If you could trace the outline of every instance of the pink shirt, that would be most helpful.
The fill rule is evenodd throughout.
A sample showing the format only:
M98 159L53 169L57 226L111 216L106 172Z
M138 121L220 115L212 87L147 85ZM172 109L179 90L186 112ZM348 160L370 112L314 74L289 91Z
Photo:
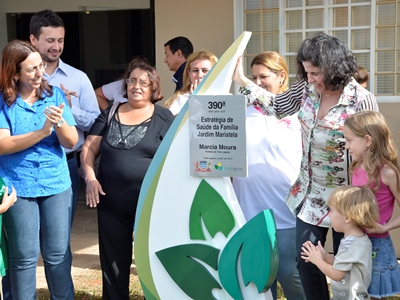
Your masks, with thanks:
M389 187L383 183L382 178L380 178L380 185L378 190L375 194L378 202L379 210L379 224L385 224L391 219L393 212L394 208L395 198L391 191ZM367 172L359 166L354 172L352 178L352 186L365 186L368 182ZM382 234L368 234L368 236L374 238L378 237L379 238L384 238L390 234L387 232ZM375 185L373 182L371 186L372 189Z

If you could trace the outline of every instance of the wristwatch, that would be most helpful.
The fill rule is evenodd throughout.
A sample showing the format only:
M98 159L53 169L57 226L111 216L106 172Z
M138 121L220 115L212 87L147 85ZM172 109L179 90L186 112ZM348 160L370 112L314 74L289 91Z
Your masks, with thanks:
M61 128L64 123L64 121L61 117L60 121L56 124L56 127L60 128L60 126Z

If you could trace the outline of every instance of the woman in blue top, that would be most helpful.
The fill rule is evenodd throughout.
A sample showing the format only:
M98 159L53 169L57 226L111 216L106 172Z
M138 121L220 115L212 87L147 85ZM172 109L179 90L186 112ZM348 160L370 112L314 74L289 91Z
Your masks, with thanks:
M70 273L71 267L68 258L71 254L69 250L71 206L71 185L65 153L62 147L72 148L78 140L74 119L63 93L59 88L49 86L43 77L46 65L35 48L27 42L16 40L7 44L3 50L0 74L0 175L8 187L14 186L17 191L17 202L3 216L4 225L8 236L10 272L13 299L36 300L36 267L39 255L39 243L44 263L47 282L52 299L73 299L73 285Z

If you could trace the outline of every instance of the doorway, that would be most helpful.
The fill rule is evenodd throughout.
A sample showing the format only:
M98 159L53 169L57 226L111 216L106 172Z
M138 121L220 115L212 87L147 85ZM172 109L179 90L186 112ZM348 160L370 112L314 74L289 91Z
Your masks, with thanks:
M92 10L88 7L80 7L79 12L57 12L64 21L66 31L65 38L65 47L61 57L64 62L85 72L91 81L94 88L118 79L123 73L132 57L138 55L145 55L154 66L155 62L155 38L153 4L149 9L107 10ZM29 40L29 26L30 18L35 13L7 13L7 24L9 41L14 39Z

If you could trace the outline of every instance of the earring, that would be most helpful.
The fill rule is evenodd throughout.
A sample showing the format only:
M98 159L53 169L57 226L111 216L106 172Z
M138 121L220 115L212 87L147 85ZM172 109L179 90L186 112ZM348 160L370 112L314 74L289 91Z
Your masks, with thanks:
M281 87L283 83L280 81L279 84Z

